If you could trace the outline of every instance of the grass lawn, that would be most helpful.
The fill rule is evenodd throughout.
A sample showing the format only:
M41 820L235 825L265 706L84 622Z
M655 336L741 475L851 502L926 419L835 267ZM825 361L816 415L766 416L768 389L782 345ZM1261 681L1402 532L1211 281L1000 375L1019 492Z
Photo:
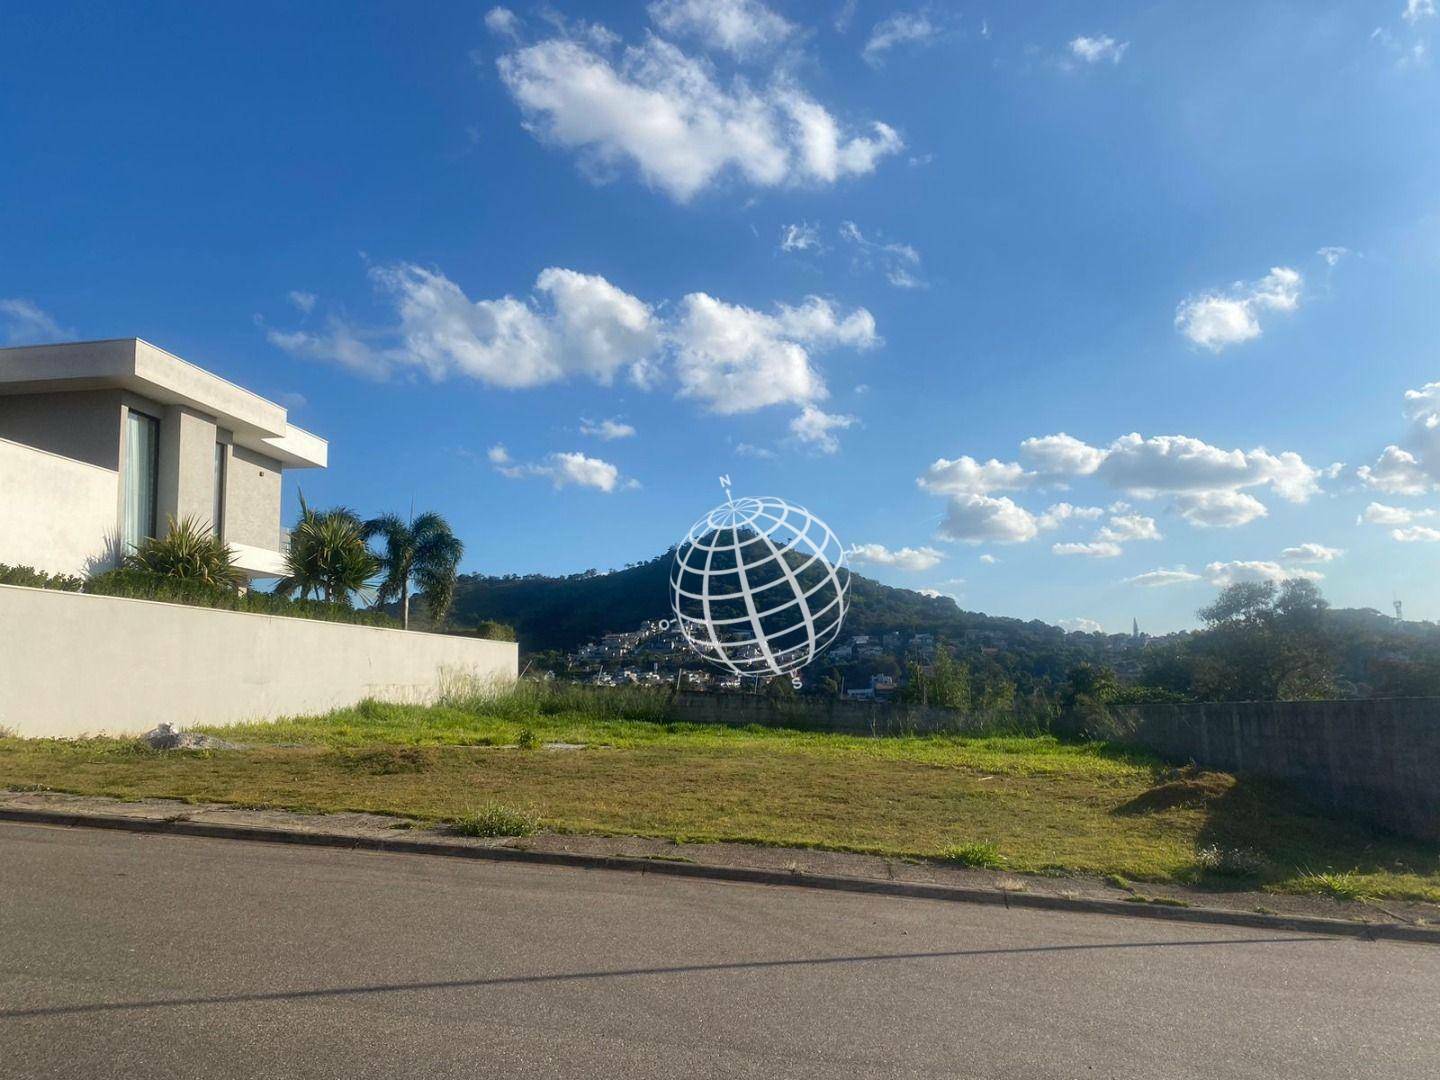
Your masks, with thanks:
M126 798L161 797L324 812L363 811L395 814L428 822L455 821L481 806L511 807L558 831L815 847L901 856L970 858L977 852L1018 873L1082 872L1146 881L1440 902L1440 851L1320 815L1291 790L1262 781L1172 769L1146 756L1100 743L1067 743L1048 736L927 736L878 739L775 729L705 727L657 722L652 698L579 694L530 687L502 697L476 698L428 708L369 702L322 717L204 730L247 746L246 750L156 752L132 740L0 740L0 788L43 789ZM533 743L581 743L584 749L548 750Z

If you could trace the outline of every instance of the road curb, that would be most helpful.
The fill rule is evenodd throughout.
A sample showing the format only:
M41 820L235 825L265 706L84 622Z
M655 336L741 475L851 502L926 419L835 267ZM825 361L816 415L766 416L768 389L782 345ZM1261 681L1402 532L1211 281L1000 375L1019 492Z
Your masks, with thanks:
M0 821L327 847L376 852L442 856L646 874L735 883L770 885L1033 909L1098 914L1320 934L1374 940L1383 939L1440 945L1440 928L1393 923L1365 923L1315 916L1272 915L1234 910L1033 894L1017 891L786 872L758 868L713 866L634 857L539 851L407 838L380 838L282 828L0 806Z

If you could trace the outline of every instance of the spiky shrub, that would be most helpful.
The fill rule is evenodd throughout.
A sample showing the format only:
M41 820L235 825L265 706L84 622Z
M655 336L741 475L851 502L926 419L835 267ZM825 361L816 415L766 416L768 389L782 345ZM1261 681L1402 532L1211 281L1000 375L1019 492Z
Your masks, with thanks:
M320 512L311 508L300 495L301 518L291 533L286 559L288 573L275 586L275 593L288 597L298 593L303 600L313 596L333 604L351 606L353 596L366 594L379 570L379 562L366 546L361 521L353 511L341 506Z
M122 564L125 568L145 571L156 576L198 582L206 585L237 589L247 581L244 573L236 567L233 552L213 531L210 525L193 516L188 516L177 522L172 516L168 520L168 528L165 537L145 539L135 552L125 557Z

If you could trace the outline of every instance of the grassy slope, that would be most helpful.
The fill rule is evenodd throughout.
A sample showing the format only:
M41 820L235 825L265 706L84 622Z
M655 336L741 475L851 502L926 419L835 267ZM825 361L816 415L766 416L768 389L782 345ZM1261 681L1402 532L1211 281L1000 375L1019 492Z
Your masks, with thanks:
M1211 844L1249 849L1261 855L1267 869L1240 883L1287 891L1322 891L1329 886L1306 871L1357 871L1343 886L1372 896L1440 900L1440 854L1432 847L1381 837L1358 825L1321 817L1284 788L1218 774L1180 775L1147 758L1096 744L1066 744L1047 737L927 737L876 739L776 730L694 727L623 718L645 712L644 706L596 709L576 700L541 700L524 696L426 709L370 703L326 717L214 730L251 748L241 751L156 753L127 740L40 741L0 740L0 786L134 797L163 797L324 811L361 810L448 821L489 800L538 811L546 826L557 830L824 847L907 856L933 856L954 844L992 842L1016 871L1115 874L1138 880L1228 885L1199 872L1195 851ZM506 749L526 726L543 740L586 743L586 750L567 752Z

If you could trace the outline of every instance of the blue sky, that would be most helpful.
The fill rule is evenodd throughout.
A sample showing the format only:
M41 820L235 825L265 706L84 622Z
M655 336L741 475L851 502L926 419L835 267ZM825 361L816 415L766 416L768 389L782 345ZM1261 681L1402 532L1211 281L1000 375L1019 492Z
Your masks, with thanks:
M857 567L889 583L953 594L965 608L1118 630L1183 628L1221 582L1249 577L1317 576L1331 601L1439 618L1440 351L1439 20L1430 1L999 5L664 0L635 6L6 4L0 27L0 342L137 335L290 405L294 421L331 439L332 467L296 477L309 499L371 511L437 509L467 542L465 568L497 573L615 567L660 552L721 496L715 478L806 504L857 549Z

